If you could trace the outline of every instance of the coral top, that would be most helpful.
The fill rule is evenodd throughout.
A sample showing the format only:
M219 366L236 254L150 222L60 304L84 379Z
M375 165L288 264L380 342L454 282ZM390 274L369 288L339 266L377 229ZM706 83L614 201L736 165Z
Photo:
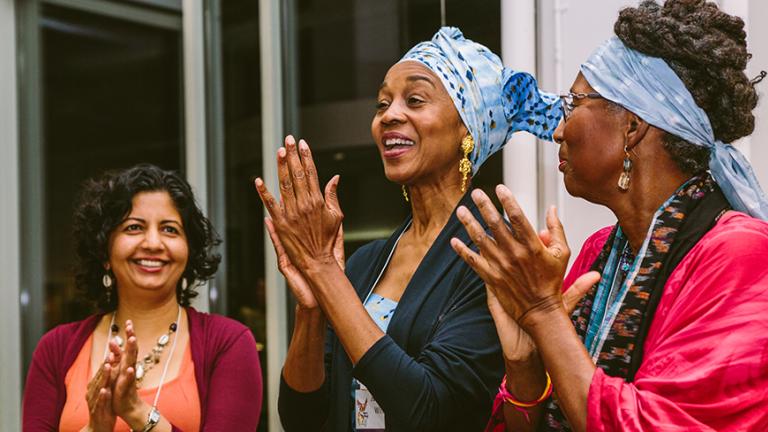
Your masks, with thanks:
M186 432L199 431L201 411L200 403L191 352L191 344L187 343L183 353L183 359L178 373L176 377L164 383L158 403L158 410L164 418L180 429ZM87 340L65 377L65 382L67 398L61 416L59 431L64 432L78 432L89 423L89 411L86 399L86 392L87 386L93 374L91 370L91 358L93 339L92 334ZM138 388L138 396L151 406L153 402L157 388ZM129 432L131 428L119 417L113 431ZM158 368L165 365L161 363Z

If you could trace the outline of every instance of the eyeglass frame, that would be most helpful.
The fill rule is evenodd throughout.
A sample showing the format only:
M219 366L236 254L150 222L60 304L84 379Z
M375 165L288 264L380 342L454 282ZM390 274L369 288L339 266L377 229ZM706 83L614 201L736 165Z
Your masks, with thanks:
M576 100L587 99L603 99L604 97L598 93L580 93L568 92L570 93L562 94L558 95L562 102L563 114L563 122L565 123L572 114L576 106L572 103Z

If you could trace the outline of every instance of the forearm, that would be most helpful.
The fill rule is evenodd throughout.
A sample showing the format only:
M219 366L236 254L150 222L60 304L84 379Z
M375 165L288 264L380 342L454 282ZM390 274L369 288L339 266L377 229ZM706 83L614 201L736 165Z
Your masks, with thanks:
M358 297L353 287L340 267L335 262L308 267L305 274L321 307L354 366L362 357L384 334L371 318Z
M308 310L297 306L296 311L293 335L288 350L283 370L283 377L287 384L294 390L305 393L315 391L321 387L325 380L324 352L326 327L326 320L321 310L317 309Z
M505 361L507 391L519 401L528 402L537 400L544 392L546 385L546 372L543 364L536 351L529 358L518 361ZM543 413L544 402L534 407L526 409L528 415L510 403L505 402L503 406L506 429L510 431L534 431L538 429L538 425Z
M563 309L559 309L543 312L531 317L530 324L526 329L534 340L538 349L543 362L552 379L557 396L559 405L568 419L575 431L586 431L587 409L587 399L589 390L596 368L592 361L581 340L576 333L571 321Z

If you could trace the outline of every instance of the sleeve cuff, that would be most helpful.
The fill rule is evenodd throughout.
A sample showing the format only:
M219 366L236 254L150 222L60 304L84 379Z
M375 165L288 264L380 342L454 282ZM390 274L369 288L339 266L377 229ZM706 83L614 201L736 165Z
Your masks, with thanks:
M364 354L353 368L352 371L352 375L356 378L363 380L367 378L373 378L374 371L381 370L383 369L379 368L375 365L380 362L380 358L386 358L387 356L383 355L393 347L398 347L397 346L390 336L385 334L385 335L375 342L368 351ZM388 370L385 367L383 370Z
M327 379L320 388L312 392L302 392L295 390L289 386L285 380L281 370L280 379L280 385L279 398L281 402L281 405L301 405L308 404L308 406L321 406L327 404Z

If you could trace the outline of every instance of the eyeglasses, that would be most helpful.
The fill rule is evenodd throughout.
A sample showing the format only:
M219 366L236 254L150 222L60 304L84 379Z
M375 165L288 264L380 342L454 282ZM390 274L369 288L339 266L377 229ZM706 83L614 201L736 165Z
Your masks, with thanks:
M596 93L578 93L568 92L570 93L558 95L562 99L563 113L563 121L566 122L573 112L575 108L574 101L584 99L599 99L603 98L600 94Z

